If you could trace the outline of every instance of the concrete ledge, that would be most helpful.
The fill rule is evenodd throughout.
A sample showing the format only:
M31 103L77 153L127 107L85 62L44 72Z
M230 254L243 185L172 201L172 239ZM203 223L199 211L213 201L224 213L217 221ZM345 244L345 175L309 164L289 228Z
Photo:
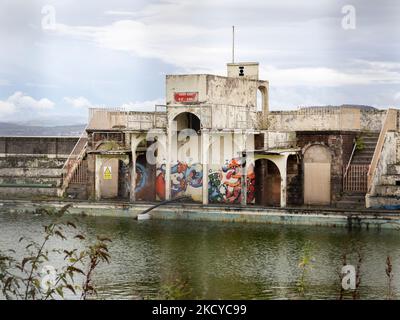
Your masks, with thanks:
M170 204L155 209L150 212L151 219L210 221L277 224L296 225L322 226L356 228L387 228L400 230L400 211L378 210L346 210L326 208L270 208L254 207L202 205L198 204ZM35 201L13 200L1 200L0 210L10 212L18 212L22 213L32 211L39 207L60 208L68 203L73 204L68 213L93 216L126 217L133 218L154 204L150 203L140 203L132 204L125 202L118 202L60 201Z
M57 188L53 187L45 186L39 186L41 187L36 186L34 187L27 185L24 187L19 186L13 185L13 187L8 186L4 186L0 187L0 199L6 197L7 199L14 198L21 198L28 199L34 197L47 196L45 197L52 196L57 196ZM4 202L1 199L0 202Z

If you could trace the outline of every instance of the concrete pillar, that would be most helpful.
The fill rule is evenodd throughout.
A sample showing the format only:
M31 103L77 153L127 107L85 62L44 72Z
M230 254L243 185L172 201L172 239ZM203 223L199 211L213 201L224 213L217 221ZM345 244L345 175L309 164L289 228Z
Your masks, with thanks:
M202 199L203 205L207 205L208 203L208 174L209 146L209 130L207 129L203 129L202 132L201 136L202 142L202 150L201 148L202 153L203 175L203 180Z
M95 200L99 200L101 199L100 184L100 171L101 163L100 158L97 154L95 157Z
M136 148L134 149L132 149L132 158L131 175L130 194L130 202L135 202L136 198L135 197L136 179Z
M242 164L241 168L242 172L241 179L241 191L242 195L241 200L241 205L246 205L247 203L247 175L248 169L247 152L246 154L242 154ZM245 164L243 164L243 161L245 161Z
M136 178L136 151L139 144L143 138L144 137L131 135L130 140L131 149L132 155L131 178L130 191L130 202L135 202L136 198L135 198Z
M242 192L241 205L247 205L247 175L249 171L250 166L254 161L254 151L255 147L254 140L254 134L246 131L241 133L242 141L241 150L246 152L245 153L241 153L242 161L245 161L245 166L242 165ZM236 136L236 140L240 136Z
M280 206L284 208L285 207L287 206L287 162L288 156L289 155L285 154L280 162L279 171L280 169L281 179L281 201Z
M173 136L176 138L174 128L176 128L176 124L173 120L168 127L167 134L167 152L165 174L165 199L170 201L171 197L171 173L172 151L172 140Z

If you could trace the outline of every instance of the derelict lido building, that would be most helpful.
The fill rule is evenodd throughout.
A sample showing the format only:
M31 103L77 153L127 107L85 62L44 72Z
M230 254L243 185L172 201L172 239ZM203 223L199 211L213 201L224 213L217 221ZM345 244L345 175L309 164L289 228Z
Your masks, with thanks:
M166 76L166 105L156 106L154 112L127 111L121 108L90 108L88 126L63 164L59 183L53 189L58 196L99 201L112 199L134 203L160 201L184 197L184 201L208 204L285 207L290 206L382 207L400 205L400 155L398 151L398 111L394 109L379 110L372 107L348 105L323 107L305 107L290 111L269 111L269 82L259 79L258 63L232 63L227 65L227 76L200 74Z

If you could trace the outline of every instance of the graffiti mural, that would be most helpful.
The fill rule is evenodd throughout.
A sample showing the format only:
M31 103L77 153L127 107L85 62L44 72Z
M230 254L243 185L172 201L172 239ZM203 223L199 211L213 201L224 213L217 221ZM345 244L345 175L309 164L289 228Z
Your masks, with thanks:
M152 165L147 162L145 155L139 155L136 160L136 165L135 169L136 173L135 198L136 200L149 201L155 201L156 197L155 185L156 171L155 165Z
M255 203L255 187L256 181L254 169L254 164L249 164L247 171L247 177L246 181L247 185L247 196L246 201L247 199L247 204L251 204Z
M165 177L166 165L164 164L160 164L162 165L158 165L156 169L156 179L155 184L157 200L165 200L165 195L166 191L165 184Z
M213 170L211 169L209 173L209 183L208 187L209 193L209 202L230 203L241 203L241 169L241 163L239 159L232 159L228 161L227 160L226 164L219 169Z
M202 201L202 190L203 178L202 165L199 163L192 164L190 165L184 162L177 161L179 162L171 167L171 194L172 198L185 195L190 195L194 201Z

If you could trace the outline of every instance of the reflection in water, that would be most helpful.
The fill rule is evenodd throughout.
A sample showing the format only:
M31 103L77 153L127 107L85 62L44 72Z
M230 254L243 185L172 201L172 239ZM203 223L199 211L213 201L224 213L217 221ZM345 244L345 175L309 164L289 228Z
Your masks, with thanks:
M96 235L106 235L114 241L110 244L111 265L100 265L95 274L94 280L99 292L99 298L113 299L155 298L162 287L176 281L187 282L191 290L188 298L213 299L294 299L302 298L335 299L339 296L340 285L338 272L341 268L343 254L348 252L348 263L357 264L357 250L361 251L363 258L361 269L362 273L360 295L361 299L385 299L387 291L387 279L385 275L385 263L387 255L392 255L393 261L395 294L399 294L400 239L398 231L384 230L373 230L351 231L333 228L229 223L174 221L136 221L130 218L79 217L79 227L89 240L94 239ZM26 236L39 240L42 236L42 225L48 222L48 217L0 212L0 250L16 247L19 237ZM297 283L301 275L299 266L305 246L310 241L312 261L306 277L306 286L304 296L299 293ZM80 242L64 242L57 240L51 245L72 247ZM61 261L50 261L57 265Z

